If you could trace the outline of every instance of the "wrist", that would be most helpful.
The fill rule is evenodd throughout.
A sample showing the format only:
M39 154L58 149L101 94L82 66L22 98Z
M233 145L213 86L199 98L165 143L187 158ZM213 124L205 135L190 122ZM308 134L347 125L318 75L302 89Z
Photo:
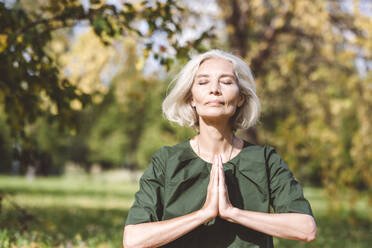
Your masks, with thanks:
M202 209L196 211L198 220L200 220L202 223L203 224L214 218L211 214L208 213L208 211L202 208Z
M223 216L220 217L228 221L229 222L236 223L236 217L239 210L238 208L231 206L233 207L229 208L225 211L224 212Z

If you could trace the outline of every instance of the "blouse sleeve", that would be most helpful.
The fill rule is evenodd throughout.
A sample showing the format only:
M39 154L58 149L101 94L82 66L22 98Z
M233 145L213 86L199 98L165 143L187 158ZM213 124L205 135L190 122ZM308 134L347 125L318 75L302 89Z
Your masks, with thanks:
M135 199L134 203L130 209L128 215L126 219L125 225L144 223L149 222L153 222L161 220L163 211L163 205L162 201L163 197L164 181L164 165L162 157L163 153L163 149L161 149L153 155L149 166L141 177L139 183L140 189L135 195Z
M289 169L287 165L276 152L274 148L267 146L265 153L266 157L265 158L268 164L269 168L268 172L270 180L270 201L276 213L300 213L307 214L313 216L312 210L310 205L308 201L304 198L302 186L298 183Z

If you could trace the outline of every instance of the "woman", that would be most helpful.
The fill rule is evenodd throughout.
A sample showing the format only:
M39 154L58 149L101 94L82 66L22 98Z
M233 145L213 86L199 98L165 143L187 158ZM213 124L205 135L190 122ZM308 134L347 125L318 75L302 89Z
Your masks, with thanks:
M126 248L138 247L273 247L272 236L283 238L310 241L315 240L316 228L310 205L304 197L300 186L293 177L287 166L281 159L274 149L268 146L262 147L251 144L233 135L236 129L252 127L257 121L260 111L260 104L255 92L255 84L248 65L238 57L218 50L212 50L189 61L180 73L174 87L163 103L163 112L168 119L183 125L191 126L199 130L198 135L187 141L171 147L164 147L154 154L150 165L141 178L140 189L136 194L134 203L127 217L123 243ZM275 213L270 213L270 206L274 209Z

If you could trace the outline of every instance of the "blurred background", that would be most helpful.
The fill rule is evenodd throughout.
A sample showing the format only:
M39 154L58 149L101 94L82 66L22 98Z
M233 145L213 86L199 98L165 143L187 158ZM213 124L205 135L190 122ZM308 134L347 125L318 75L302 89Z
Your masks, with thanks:
M301 183L312 206L318 226L318 238L312 243L302 243L275 238L276 247L369 247L372 242L372 24L372 0L190 0L186 1L62 0L0 0L0 247L120 247L125 219L138 186L138 178L147 166L153 153L164 145L172 145L196 135L191 129L179 127L165 120L161 111L161 104L171 80L192 55L214 48L222 49L241 56L250 66L255 76L258 94L263 106L263 114L256 128L239 132L239 136L260 145L269 144L276 148Z

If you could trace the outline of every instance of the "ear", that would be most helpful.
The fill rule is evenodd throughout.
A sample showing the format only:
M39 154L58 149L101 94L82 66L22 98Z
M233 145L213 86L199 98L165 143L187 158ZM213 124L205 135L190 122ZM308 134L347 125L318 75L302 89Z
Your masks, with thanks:
M245 95L244 94L240 94L239 96L239 100L237 106L240 107L243 105L246 99Z
M197 106L195 104L195 102L192 96L190 99L190 105L193 107Z

